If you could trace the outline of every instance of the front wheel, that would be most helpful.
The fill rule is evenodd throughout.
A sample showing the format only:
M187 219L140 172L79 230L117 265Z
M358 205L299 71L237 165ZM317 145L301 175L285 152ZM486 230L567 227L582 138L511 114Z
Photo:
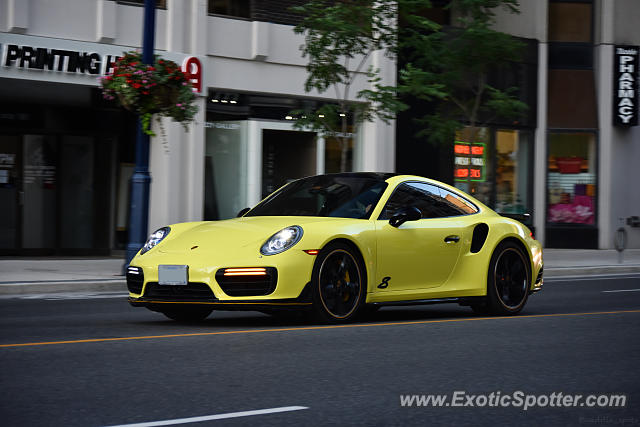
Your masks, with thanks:
M173 320L187 322L194 322L201 321L208 317L214 309L204 306L187 306L185 307L177 307L163 310L162 313L169 318Z
M521 311L528 298L531 275L528 258L521 248L513 242L503 242L497 247L492 256L487 277L487 296L485 304L476 307L472 307L477 314L514 315Z
M332 323L348 322L358 315L365 302L367 285L365 265L361 257L351 246L341 243L327 245L319 254L312 273L313 301L314 314L317 320Z

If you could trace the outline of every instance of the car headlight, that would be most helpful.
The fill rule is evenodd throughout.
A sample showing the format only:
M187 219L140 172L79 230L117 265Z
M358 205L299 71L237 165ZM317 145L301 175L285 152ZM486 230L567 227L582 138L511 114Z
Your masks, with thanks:
M162 227L151 234L143 247L140 252L141 255L145 253L154 247L158 244L168 235L170 231L170 227Z
M293 246L302 238L303 230L300 226L294 225L295 226L290 226L283 229L271 236L262 246L259 252L264 255L273 255L281 253L287 250Z

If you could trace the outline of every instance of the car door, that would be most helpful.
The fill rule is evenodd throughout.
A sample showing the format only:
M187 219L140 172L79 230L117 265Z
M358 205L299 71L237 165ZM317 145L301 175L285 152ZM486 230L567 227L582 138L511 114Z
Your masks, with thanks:
M377 253L377 274L378 292L421 290L444 285L457 263L464 240L465 224L464 219L466 214L478 211L470 202L466 203L446 189L424 182L406 182L398 186L387 202L376 223ZM400 210L409 207L417 207L421 212L423 218L413 221L408 221L397 227L391 226L388 220Z

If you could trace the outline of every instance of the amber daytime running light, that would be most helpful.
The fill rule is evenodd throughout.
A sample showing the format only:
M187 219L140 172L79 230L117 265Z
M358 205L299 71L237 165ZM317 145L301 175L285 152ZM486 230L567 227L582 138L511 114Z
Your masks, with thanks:
M259 276L266 275L266 268L228 268L224 270L224 276Z

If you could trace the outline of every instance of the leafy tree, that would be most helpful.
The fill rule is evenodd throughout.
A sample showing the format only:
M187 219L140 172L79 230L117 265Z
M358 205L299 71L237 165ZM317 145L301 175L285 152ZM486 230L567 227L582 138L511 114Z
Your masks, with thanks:
M509 35L493 30L496 9L502 7L513 13L519 13L517 0L451 0L446 7L456 18L452 28L444 28L425 17L424 11L432 6L429 0L311 0L303 5L291 8L303 18L293 31L306 37L300 51L308 60L305 91L322 93L334 89L336 102L321 103L315 111L301 109L293 112L297 128L315 130L327 136L339 135L341 146L340 171L347 170L348 139L346 135L350 123L354 126L377 117L386 122L395 118L396 113L408 107L397 95L403 95L403 99L415 98L432 102L432 112L416 119L425 126L419 134L435 142L450 142L454 132L468 125L472 132L469 138L474 138L477 130L498 117L510 119L522 116L527 105L517 99L517 88L499 88L489 83L495 70L517 61L523 44ZM356 103L351 99L354 83L376 50L395 60L400 52L403 62L399 71L399 86L382 85L379 69L369 66L366 71L369 87L355 94Z
M442 28L430 22L418 12L429 3L421 0L402 0L400 5L405 7L400 38L401 47L406 64L400 71L400 91L421 100L434 101L432 111L424 117L415 118L426 127L419 133L434 142L450 142L455 132L467 126L462 138L476 140L480 129L498 118L514 120L522 116L528 107L517 98L517 87L499 88L497 84L491 84L493 75L500 69L507 67L519 60L524 44L510 35L493 30L496 9L500 7L507 9L511 13L519 13L518 0L452 0L446 7L455 18L452 28ZM424 31L429 26L434 30Z
M389 57L394 57L397 44L397 3L390 1L352 0L312 0L305 4L291 9L302 16L302 21L293 30L298 34L304 34L305 42L301 47L302 54L309 59L307 67L308 75L305 84L305 91L310 92L314 90L321 93L334 89L336 102L321 103L315 111L307 110L295 110L296 128L316 130L327 137L337 137L341 146L340 171L347 171L348 135L349 125L354 127L366 120L370 121L377 117L386 122L395 118L395 113L405 107L396 95L396 86L383 85L379 69L369 65L366 69L368 88L355 93L356 103L352 99L354 84L362 75L373 53L381 50Z

